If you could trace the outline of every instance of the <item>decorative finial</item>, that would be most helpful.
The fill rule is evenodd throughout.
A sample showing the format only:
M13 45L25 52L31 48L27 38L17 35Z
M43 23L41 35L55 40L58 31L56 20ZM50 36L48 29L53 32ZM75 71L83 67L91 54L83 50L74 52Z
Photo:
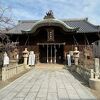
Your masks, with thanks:
M46 16L45 14L44 19L54 18L53 13L52 9L51 11L50 9L47 13L46 11Z

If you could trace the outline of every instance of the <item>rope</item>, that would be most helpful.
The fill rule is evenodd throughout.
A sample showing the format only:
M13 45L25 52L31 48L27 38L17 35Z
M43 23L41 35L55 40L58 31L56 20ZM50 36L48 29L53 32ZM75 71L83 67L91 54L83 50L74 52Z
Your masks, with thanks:
M74 43L77 47L78 43L75 37L74 36L73 34Z
M97 34L100 40L100 36L99 31Z
M25 47L29 39L29 34L25 43Z
M89 45L89 42L87 37L84 32L85 42L85 46L86 44Z
M19 35L16 40L17 43L19 40Z

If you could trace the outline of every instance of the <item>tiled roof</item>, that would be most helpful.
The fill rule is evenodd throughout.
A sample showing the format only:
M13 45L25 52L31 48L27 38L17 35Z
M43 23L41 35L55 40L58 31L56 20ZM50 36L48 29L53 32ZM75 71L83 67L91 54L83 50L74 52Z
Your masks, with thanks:
M100 31L98 26L94 25L89 22L88 23L87 17L86 19L80 20L70 20L64 21L66 24L72 27L79 27L79 30L76 32L81 33L87 33L96 32Z
M66 24L66 26L68 26L72 28L78 28L80 29L76 32L81 33L87 33L96 32L100 31L100 28L98 26L94 25L89 22L88 22L87 18L85 19L78 19L72 20L74 19L70 20L60 20ZM30 31L36 24L37 22L38 24L39 20L21 20L23 21L19 21L18 25L15 27L6 32L6 33L15 34L21 34L23 30L24 31Z
M6 32L8 33L17 34L21 34L22 32L20 31L24 30L28 30L32 29L35 23L33 22L19 22L18 25Z

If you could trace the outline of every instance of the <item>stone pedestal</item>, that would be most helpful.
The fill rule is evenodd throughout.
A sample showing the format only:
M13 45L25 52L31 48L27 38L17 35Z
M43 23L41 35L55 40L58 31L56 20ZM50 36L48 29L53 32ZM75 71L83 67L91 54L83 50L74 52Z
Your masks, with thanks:
M90 78L89 80L89 84L90 88L96 90L100 92L100 79L96 79Z
M78 62L79 58L75 57L74 59L75 63L74 61L75 65L78 65Z
M27 65L27 58L29 57L24 57L24 64Z

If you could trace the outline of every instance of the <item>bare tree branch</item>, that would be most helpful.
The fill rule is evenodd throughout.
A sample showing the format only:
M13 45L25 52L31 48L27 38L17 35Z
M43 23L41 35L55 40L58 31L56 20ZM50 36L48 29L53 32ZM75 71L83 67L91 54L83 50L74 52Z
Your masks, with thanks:
M15 26L14 21L12 19L12 15L11 11L12 13L11 8L8 7L4 8L0 6L0 31L1 31L8 28L9 29L11 27Z
M8 50L8 49L16 47L16 43L14 43L10 42L10 39L9 38L4 32L15 26L14 22L12 18L11 8L7 7L5 8L1 6L0 7L0 43L1 47L0 45L0 49L3 47L4 48ZM4 46L1 45L2 43Z

